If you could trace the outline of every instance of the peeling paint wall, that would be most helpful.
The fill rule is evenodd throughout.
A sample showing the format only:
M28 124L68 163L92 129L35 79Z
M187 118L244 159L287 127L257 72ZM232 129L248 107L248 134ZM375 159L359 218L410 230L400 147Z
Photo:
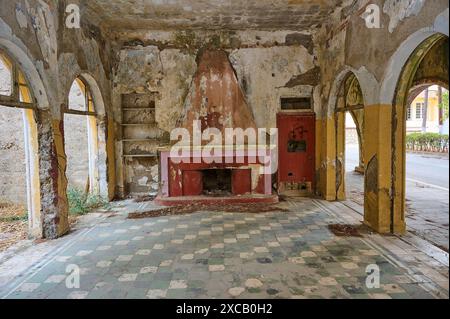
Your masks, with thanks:
M425 41L427 32L430 37L434 30L443 30L446 18L448 26L448 1L442 0L418 1L403 1L377 0L369 2L380 7L381 28L368 28L363 17L368 1L357 0L355 1L344 1L314 35L318 62L321 72L321 86L320 99L323 107L317 125L321 142L318 164L318 193L332 200L336 183L336 172L339 168L336 164L336 132L334 110L338 104L340 88L348 74L354 74L360 84L365 106L363 134L364 158L369 160L376 156L377 169L369 168L375 173L366 178L367 184L376 186L378 192L366 192L366 222L380 232L389 232L391 220L391 200L390 191L392 154L393 148L391 131L397 129L391 118L393 98L389 92L394 92L398 84L394 77L402 70L407 59L419 44L412 45L413 39L420 38ZM399 217L394 228L401 233L405 226ZM402 212L394 212L397 216L401 216Z
M74 79L81 74L89 74L99 86L104 105L110 107L109 54L108 43L94 26L83 24L81 29L66 29L64 22L64 10L66 1L46 0L19 0L17 1L2 1L0 8L0 47L17 62L26 76L32 90L37 108L35 115L38 133L39 163L40 212L36 213L43 222L35 228L40 228L40 234L34 233L38 237L54 238L65 234L69 229L67 214L68 210L66 192L66 158L64 147L62 116L63 107L67 105L70 87ZM114 168L114 161L103 164ZM101 115L103 119L108 110L102 110ZM114 134L110 131L108 138L113 140ZM114 185L114 175L110 175L112 180Z
M393 147L391 130L397 129L391 115L393 95L396 87L398 74L416 46L435 31L448 24L448 1L444 0L375 0L370 2L381 7L381 29L369 29L362 17L368 2L363 0L322 1L322 6L299 0L288 2L299 6L295 12L274 10L265 17L249 12L244 13L248 20L232 14L212 20L210 24L225 27L208 31L203 27L208 17L198 20L176 20L178 28L170 29L167 24L171 17L191 16L195 6L161 8L157 21L147 20L147 28L133 28L139 21L128 18L122 21L128 28L116 29L111 27L120 16L120 10L103 9L111 3L101 0L89 1L87 6L98 14L83 20L81 29L67 29L64 25L66 0L3 0L0 7L0 46L18 61L23 72L27 74L38 108L35 112L39 139L41 207L44 236L54 238L67 232L66 160L62 111L67 104L70 87L75 77L87 75L97 103L100 154L98 165L110 199L116 195L125 197L127 189L142 192L155 191L158 183L157 158L123 160L122 97L127 94L150 94L155 96L154 149L161 144L168 144L167 134L178 125L194 75L197 70L199 52L204 49L221 50L227 53L247 103L258 127L274 128L281 97L312 97L317 118L317 193L328 199L335 199L336 171L340 169L336 154L337 140L334 113L342 83L351 72L358 79L366 109L364 131L364 154L366 159L377 158L374 177L368 177L378 189L366 213L374 228L384 232L389 226L391 167ZM127 9L131 4L120 0L118 8ZM270 1L263 1L267 9L274 4ZM298 31L282 30L281 24ZM419 70L418 77L430 76ZM133 150L143 149L137 145L130 145ZM82 4L82 0L73 0L69 3ZM234 30L225 26L242 26ZM431 61L424 61L424 65L432 65ZM306 17L298 22L297 17Z
M199 54L204 50L222 50L227 54L237 78L245 99L255 120L257 127L268 128L276 127L276 115L280 110L280 97L313 97L314 91L320 83L319 69L316 60L312 35L308 33L285 31L250 31L159 31L147 32L131 31L127 33L117 32L113 33L114 71L113 105L116 122L121 124L122 116L121 95L133 93L156 93L156 120L157 128L167 134L173 129L179 126L184 113L185 104L194 75L197 71ZM131 163L122 159L121 143L117 141L117 165L121 167L118 171L118 188L124 190L130 181L129 174L134 177L141 164L136 161ZM149 180L156 178L145 173ZM116 134L120 135L121 130L118 126ZM136 165L134 169L128 165ZM136 180L134 185L139 186Z

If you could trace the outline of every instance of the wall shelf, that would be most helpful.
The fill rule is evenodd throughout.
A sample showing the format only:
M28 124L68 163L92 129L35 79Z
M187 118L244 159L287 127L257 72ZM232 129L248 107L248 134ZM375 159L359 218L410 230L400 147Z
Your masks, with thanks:
M122 111L150 111L155 112L155 109L151 107L140 108L126 107L122 109L124 110Z
M122 128L122 140L121 138L123 153L122 158L153 158L157 157L155 150L159 145L159 142L155 134L155 138L143 138L142 135L146 136L148 134L141 134L140 129L145 131L158 129L155 116L156 98L155 94L133 94L135 93L122 95L122 122L120 125ZM142 152L148 152L148 154L132 154L135 153L140 153ZM134 145L131 143L139 143L139 145Z
M154 139L141 139L138 138L134 139L123 139L120 141L125 142L153 142L156 140Z
M122 123L121 126L128 127L126 126L130 127L134 126L135 127L143 126L146 127L144 126L152 127L156 128L156 123Z
M123 155L124 158L154 158L158 156L157 154L145 154L133 155L129 154L127 155Z

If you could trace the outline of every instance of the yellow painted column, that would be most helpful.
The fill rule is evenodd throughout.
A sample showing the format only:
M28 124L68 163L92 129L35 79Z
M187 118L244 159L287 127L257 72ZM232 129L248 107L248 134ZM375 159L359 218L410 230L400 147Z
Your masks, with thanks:
M368 105L365 109L365 122L364 133L365 139L364 156L366 160L365 175L365 223L379 233L389 233L394 230L398 233L403 233L406 226L404 220L394 220L391 210L392 168L392 105Z

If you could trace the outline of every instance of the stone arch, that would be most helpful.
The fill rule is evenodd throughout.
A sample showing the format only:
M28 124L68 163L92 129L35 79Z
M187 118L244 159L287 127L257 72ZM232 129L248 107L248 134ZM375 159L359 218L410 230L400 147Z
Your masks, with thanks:
M391 188L390 227L392 233L401 233L405 231L406 227L405 211L406 177L406 109L411 96L417 95L420 91L419 90L433 84L439 84L447 88L449 87L448 78L448 54L447 58L442 54L444 65L446 60L445 75L440 77L428 76L417 79L418 72L423 62L429 57L430 53L433 49L446 43L448 49L448 36L442 33L433 32L415 47L402 66L402 70L399 76L391 102L392 106L392 143L393 149L392 153Z
M338 74L335 79L332 85L329 96L327 109L328 111L328 116L332 116L335 111L337 103L337 99L339 91L342 86L343 82L352 74L356 77L361 88L365 103L368 105L376 104L378 98L377 94L379 85L374 75L368 71L365 67L362 67L358 70L354 68L349 66L345 66Z
M345 67L337 76L332 86L328 102L328 114L326 123L327 127L327 150L326 187L326 200L345 200L345 194L345 120L346 112L352 109L346 107L346 98L343 93L345 90L346 83L350 80L356 83L359 89L361 97L360 107L363 108L366 103L366 98L373 102L374 96L369 89L371 85L377 85L374 77L365 69L356 70L350 67ZM358 134L360 141L362 135ZM363 132L359 128L358 133ZM362 79L364 85L360 84Z
M25 76L33 94L34 102L39 110L40 109L45 110L50 108L50 104L44 84L44 82L34 63L22 49L18 46L12 42L4 38L0 38L0 49L3 49L18 65Z
M0 48L18 67L25 78L30 94L21 94L25 102L33 104L32 108L23 110L25 145L27 191L29 220L29 236L35 238L54 238L68 231L68 223L66 211L47 206L46 204L57 205L62 204L52 198L59 197L52 185L54 181L50 175L54 162L49 156L50 152L42 151L47 142L52 146L54 142L52 134L52 125L49 99L41 75L25 51L8 39L0 38Z
M80 85L84 86L84 90L87 90L92 99L92 107L88 106L85 114L87 117L88 144L89 170L90 191L105 198L110 199L110 186L108 182L108 163L107 140L107 121L106 110L103 95L97 82L93 76L86 72L81 72L75 77L71 83L78 81ZM64 98L68 102L68 93Z
M427 39L438 34L449 37L449 9L447 9L437 17L431 26L419 30L410 35L399 47L390 59L381 83L379 100L381 104L391 104L395 97L395 92L404 67L415 50Z

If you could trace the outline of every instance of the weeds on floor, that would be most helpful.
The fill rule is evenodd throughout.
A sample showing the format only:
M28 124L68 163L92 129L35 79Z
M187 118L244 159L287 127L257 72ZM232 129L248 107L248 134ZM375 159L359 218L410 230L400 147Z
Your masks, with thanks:
M69 205L69 213L72 215L84 215L96 209L107 207L108 202L100 196L91 194L86 195L84 191L76 188L69 188L67 193Z

